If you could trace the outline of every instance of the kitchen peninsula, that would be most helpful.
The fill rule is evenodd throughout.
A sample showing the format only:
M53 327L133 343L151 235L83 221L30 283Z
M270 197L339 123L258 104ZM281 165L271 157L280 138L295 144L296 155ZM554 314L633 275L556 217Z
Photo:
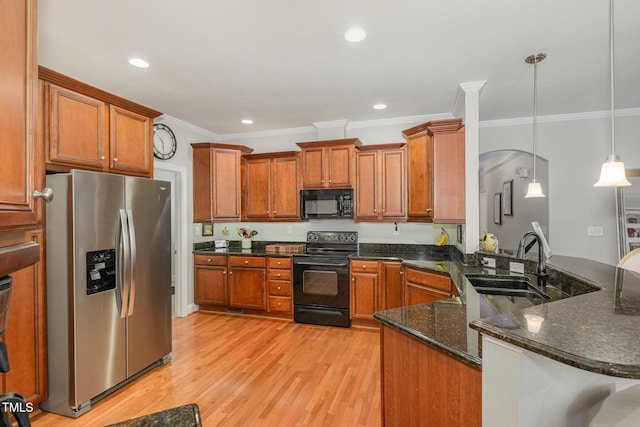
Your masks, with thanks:
M478 391L479 372L482 371L482 418L485 425L568 425L576 418L592 416L603 399L615 389L637 383L640 378L640 356L635 350L640 341L637 337L637 316L640 312L640 280L630 272L612 266L578 258L555 256L548 263L549 280L546 291L551 297L550 301L525 308L493 304L485 296L478 293L466 278L466 274L481 275L510 274L504 269L513 258L498 256L498 270L463 264L458 261L417 261L405 260L403 264L430 270L447 270L460 293L460 297L379 312L374 316L382 322L383 356L383 414L388 424L420 418L426 414L407 410L406 402L392 398L398 394L397 389L386 390L387 348L404 362L404 369L414 364L409 355L397 356L384 342L388 334L400 334L411 339L414 346L419 343L465 365L476 369L477 373L470 371L471 381L476 380L474 392ZM532 360L552 370L556 377L537 371L527 377L526 370L536 365ZM449 407L454 417L464 413L466 400ZM432 411L441 408L432 402L419 402L423 410ZM457 384L459 392L466 393L460 399L468 399L470 393L461 387L462 382ZM446 404L452 397L442 392L440 404ZM542 375L543 383L534 380L533 375ZM401 405L403 409L388 407L389 403ZM560 383L568 381L571 386L563 388ZM535 263L527 263L528 270L535 267ZM425 362L427 369L435 367ZM480 418L473 422L480 426ZM577 396L588 395L588 400ZM434 357L429 363L438 363Z

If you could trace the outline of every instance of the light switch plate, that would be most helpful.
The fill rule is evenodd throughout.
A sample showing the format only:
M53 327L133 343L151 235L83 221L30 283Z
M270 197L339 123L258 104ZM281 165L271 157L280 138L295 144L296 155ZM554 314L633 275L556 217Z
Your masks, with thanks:
M603 228L602 226L587 226L587 236L591 236L600 237L604 235Z
M511 263L510 261L509 266L510 271L517 273L524 274L524 263L512 262Z
M496 259L494 258L487 257L483 257L482 263L484 267L496 268Z

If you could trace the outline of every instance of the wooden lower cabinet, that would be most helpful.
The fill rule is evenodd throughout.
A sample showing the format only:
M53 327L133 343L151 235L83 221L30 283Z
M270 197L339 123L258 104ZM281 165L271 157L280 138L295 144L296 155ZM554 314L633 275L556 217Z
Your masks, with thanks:
M229 270L228 285L229 307L263 310L267 310L266 289L266 266L265 257L256 257L228 256L228 262Z
M433 427L463 426L467 427L482 426L482 373L480 369L471 366L387 325L383 324L381 328L382 400L383 426L418 426L427 425Z
M386 310L403 306L403 277L404 273L402 263L399 261L383 261L381 260L379 264L380 287L379 294L379 307Z
M197 304L206 304L222 306L227 306L227 256L194 255L194 302Z
M40 261L14 272L10 274L13 280L8 313L6 331L3 339L7 346L10 369L8 373L2 374L2 383L0 388L2 393L15 392L20 394L29 401L37 403L45 399L47 392L47 356L46 333L46 303L44 271L44 254L43 233L42 229L24 232L4 233L0 236L0 249L28 242L40 243Z
M267 257L268 296L268 309L270 312L285 313L291 314L293 309L292 292L292 259L289 257Z
M350 315L351 319L373 319L373 314L379 310L378 297L379 286L378 267L378 261L364 260L352 260L350 263L351 288L350 286Z
M454 286L449 275L445 274L432 273L422 270L409 267L405 267L404 272L404 306L432 302L438 300L452 297L453 293L452 289Z

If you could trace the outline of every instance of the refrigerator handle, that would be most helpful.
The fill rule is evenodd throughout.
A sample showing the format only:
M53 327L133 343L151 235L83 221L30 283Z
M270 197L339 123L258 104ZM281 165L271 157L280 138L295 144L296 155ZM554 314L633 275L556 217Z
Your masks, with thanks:
M119 265L118 269L119 277L117 281L116 300L118 306L118 310L120 314L120 318L125 318L127 313L127 302L129 298L129 281L127 277L129 270L129 261L130 257L129 250L130 247L129 242L128 225L125 209L119 209L119 216L117 236L117 250L118 254L117 258Z
M126 209L128 220L128 224L130 248L130 286L128 308L128 314L129 316L133 315L135 303L136 285L137 250L136 247L135 231L132 211L130 209Z

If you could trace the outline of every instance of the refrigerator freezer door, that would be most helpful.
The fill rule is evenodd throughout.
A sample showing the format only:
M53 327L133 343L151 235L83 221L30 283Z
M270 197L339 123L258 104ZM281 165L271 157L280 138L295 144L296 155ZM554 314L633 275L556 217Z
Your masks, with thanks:
M129 316L127 322L127 337L128 353L127 376L134 375L171 353L171 345L171 188L169 182L130 177L126 177L126 208L130 215L129 221L135 234L135 264L133 284L130 290L129 305Z
M125 319L120 318L116 303L116 293L120 289L114 289L87 295L87 265L86 254L90 251L100 251L115 248L115 240L119 210L124 207L124 181L122 176L78 171L72 171L73 256L74 272L72 295L75 315L71 320L75 334L73 338L72 376L75 380L75 389L70 397L70 405L75 406L82 404L126 379ZM123 284L117 283L118 288Z

